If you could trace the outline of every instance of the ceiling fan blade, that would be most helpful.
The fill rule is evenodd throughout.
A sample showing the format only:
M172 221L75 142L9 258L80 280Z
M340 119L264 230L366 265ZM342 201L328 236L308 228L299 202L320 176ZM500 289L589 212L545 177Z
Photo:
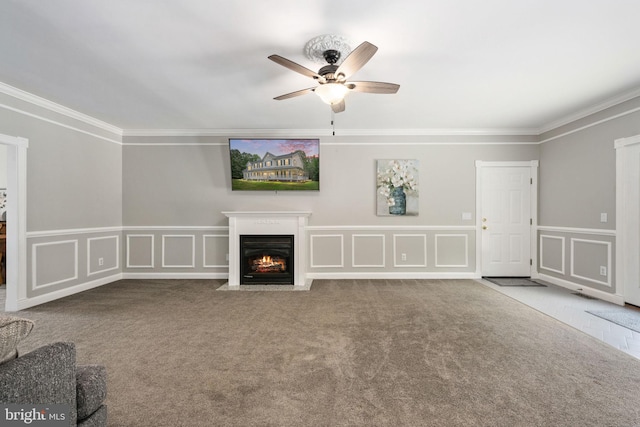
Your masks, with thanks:
M331 107L334 113L339 113L345 111L345 102L346 101L342 100L338 103L331 104Z
M324 82L325 79L317 73L305 67L283 57L278 55L271 55L267 58L283 66L301 74Z
M356 72L366 64L371 59L378 49L375 45L365 41L357 47L349 54L338 68L335 74L344 76L343 78L347 78Z
M291 98L303 95L314 91L315 87L311 88L309 88L293 92L279 96L274 98L276 100L282 100Z
M361 92L383 94L392 94L396 93L400 89L400 85L392 83L380 82L362 81L346 82L346 86L351 90L355 92Z

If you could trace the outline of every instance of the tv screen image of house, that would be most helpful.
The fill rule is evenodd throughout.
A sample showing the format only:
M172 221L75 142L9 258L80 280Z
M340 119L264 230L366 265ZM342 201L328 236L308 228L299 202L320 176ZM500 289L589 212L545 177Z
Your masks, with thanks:
M232 191L319 191L319 139L251 139L229 138Z

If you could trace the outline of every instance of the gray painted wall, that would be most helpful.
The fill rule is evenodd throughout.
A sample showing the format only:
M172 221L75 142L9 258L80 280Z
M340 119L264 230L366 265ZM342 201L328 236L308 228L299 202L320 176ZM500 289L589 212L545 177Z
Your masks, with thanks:
M541 135L540 156L539 205L539 227L540 273L551 278L613 294L620 294L623 290L615 287L616 170L614 140L640 134L640 99L637 98L598 112L579 120ZM607 214L607 222L601 222L601 213ZM600 274L600 267L606 268L606 274Z
M135 275L172 274L180 273L218 277L225 269L205 266L203 259L209 257L224 259L227 251L223 246L211 246L205 251L203 234L223 233L228 221L221 211L282 210L298 210L311 211L308 234L308 264L313 277L346 277L352 273L373 277L384 274L406 275L471 273L475 271L475 224L476 160L494 161L536 160L540 148L534 143L522 143L519 138L498 137L492 144L481 138L467 137L442 143L426 138L420 140L413 137L325 137L320 141L320 192L231 192L227 139L223 137L125 137L123 151L123 221L126 229L124 238L130 247L146 253L127 253L124 271ZM420 167L419 216L393 217L376 215L376 159L418 159ZM193 235L195 264L179 268L162 268L163 261L177 240L165 237L185 233ZM462 220L463 212L472 213L471 219ZM143 258L146 263L137 263L136 258ZM333 255L327 258L327 250Z
M1 94L0 99L0 133L29 139L27 157L27 297L32 298L52 294L61 296L111 281L114 274L121 274L122 180L122 154L121 137L81 121Z
M414 142L412 138L396 137L381 146L374 137L368 141L356 141L362 138L320 138L320 192L233 192L230 188L229 154L226 137L125 137L123 152L123 221L126 226L152 225L157 226L227 226L227 219L219 212L231 210L308 210L314 212L309 220L309 225L474 225L473 221L462 221L461 213L475 211L475 160L534 160L538 158L538 146L534 144L492 144L474 143L473 137L467 139L468 144L439 145L427 142ZM413 217L376 217L375 160L392 158L420 160L420 215Z
M475 161L539 160L539 273L559 283L587 287L607 293L615 294L615 159L613 140L640 133L640 97L536 136L341 136L321 138L321 191L313 193L246 193L230 191L227 139L219 136L123 137L97 126L0 94L0 132L28 138L28 296L37 299L55 298L125 277L226 277L227 220L220 211L247 210L312 210L307 233L309 274L316 277L390 276L409 277L427 273L452 275L475 272L475 218L462 220L462 212L475 213ZM417 159L420 165L419 215L414 217L377 217L375 210L375 160L392 158ZM608 213L608 223L600 223L600 213ZM600 275L600 266L607 267L607 275Z

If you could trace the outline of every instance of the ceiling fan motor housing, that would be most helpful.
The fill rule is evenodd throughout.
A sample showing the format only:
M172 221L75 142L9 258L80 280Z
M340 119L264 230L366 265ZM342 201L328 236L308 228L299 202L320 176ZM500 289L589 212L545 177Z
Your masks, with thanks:
M337 80L338 76L335 75L336 72L339 66L332 64L324 66L318 72L319 75L324 77L327 81L332 81Z
M336 64L339 60L341 56L341 54L338 50L332 49L328 49L323 52L323 56L326 61L330 64Z

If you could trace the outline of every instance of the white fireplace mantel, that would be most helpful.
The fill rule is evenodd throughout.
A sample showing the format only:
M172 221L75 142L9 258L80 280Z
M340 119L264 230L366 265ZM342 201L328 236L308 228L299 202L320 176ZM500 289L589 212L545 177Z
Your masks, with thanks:
M229 270L228 287L240 287L240 235L279 234L294 235L294 287L304 287L306 283L306 234L305 229L311 212L307 211L225 211L221 213L229 218Z

